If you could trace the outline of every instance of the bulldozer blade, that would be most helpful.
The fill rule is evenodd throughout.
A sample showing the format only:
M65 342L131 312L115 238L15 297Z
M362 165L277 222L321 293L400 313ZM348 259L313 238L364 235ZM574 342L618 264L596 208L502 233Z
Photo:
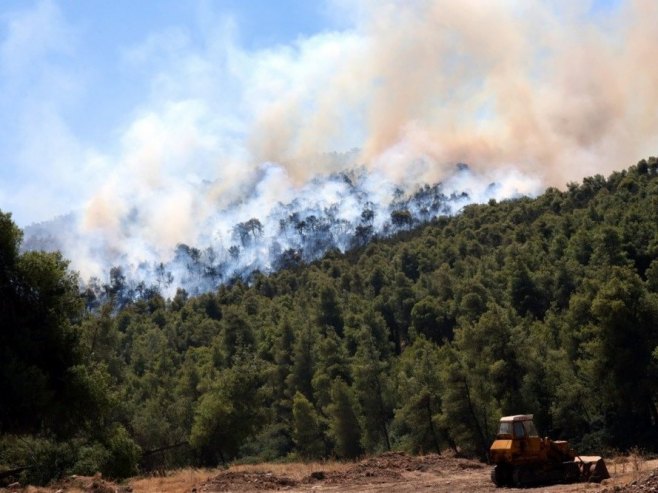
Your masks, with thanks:
M600 483L602 480L610 478L606 465L602 457L598 456L580 456L575 459L579 466L582 481Z

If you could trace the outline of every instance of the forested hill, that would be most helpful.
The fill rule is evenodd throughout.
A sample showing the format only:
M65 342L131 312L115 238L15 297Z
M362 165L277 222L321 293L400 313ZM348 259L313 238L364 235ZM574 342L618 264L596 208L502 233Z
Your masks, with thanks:
M138 468L284 458L352 457L391 449L424 452L455 448L473 456L484 456L501 415L532 412L541 434L570 439L580 452L632 447L657 448L658 436L658 159L652 158L607 178L595 176L561 190L550 189L538 198L468 206L459 216L439 219L422 228L342 254L328 254L321 260L267 276L255 275L249 284L237 283L192 299L181 291L170 301L155 293L118 311L108 304L97 313L86 313L72 278L57 254L18 253L19 233L5 214L0 222L0 307L1 463L6 467L41 464L22 473L41 479L64 472L88 473L99 469L114 477L134 473Z

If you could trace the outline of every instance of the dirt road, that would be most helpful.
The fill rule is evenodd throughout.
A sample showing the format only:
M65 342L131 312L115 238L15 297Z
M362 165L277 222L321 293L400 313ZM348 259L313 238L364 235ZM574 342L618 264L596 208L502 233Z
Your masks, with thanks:
M601 484L587 484L555 485L523 490L507 489L496 489L490 480L490 467L475 461L435 455L414 457L399 453L388 453L341 468L324 470L320 467L301 476L293 467L282 471L269 470L260 466L244 466L231 468L221 472L210 480L195 486L194 491L211 493L228 492L243 493L261 491L286 491L292 493L310 492L315 493L331 492L364 493L396 492L405 493L436 492L453 492L457 493L523 491L554 493L571 493L653 492L658 491L658 461L622 460L616 461L608 460L608 468L612 477Z

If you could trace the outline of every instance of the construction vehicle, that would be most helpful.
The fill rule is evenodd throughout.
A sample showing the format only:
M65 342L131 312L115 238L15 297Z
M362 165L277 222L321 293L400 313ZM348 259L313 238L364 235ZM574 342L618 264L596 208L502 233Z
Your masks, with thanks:
M501 418L498 433L490 449L490 462L495 465L491 473L491 480L499 487L504 486L523 487L554 483L599 482L610 477L603 459L598 456L579 456L572 450L567 441L541 438L538 434L533 422L533 415L516 415Z

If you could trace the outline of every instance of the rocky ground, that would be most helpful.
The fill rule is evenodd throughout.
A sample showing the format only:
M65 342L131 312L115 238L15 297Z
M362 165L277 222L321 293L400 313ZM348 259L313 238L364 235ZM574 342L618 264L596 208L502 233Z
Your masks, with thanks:
M658 492L658 468L649 473L643 474L637 479L623 486L617 486L603 490L604 493L639 493Z

